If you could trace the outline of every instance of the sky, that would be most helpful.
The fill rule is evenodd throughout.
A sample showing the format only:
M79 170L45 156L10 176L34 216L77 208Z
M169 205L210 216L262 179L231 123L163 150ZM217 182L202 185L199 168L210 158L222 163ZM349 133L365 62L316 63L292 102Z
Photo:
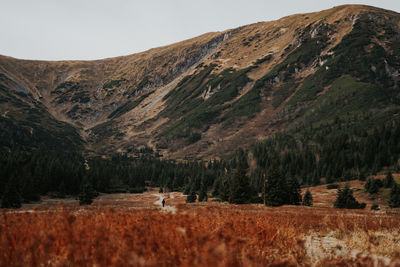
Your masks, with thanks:
M25 59L56 60L90 60L131 54L180 41L200 35L207 32L220 31L257 22L274 20L292 14L318 11L344 4L364 4L392 10L400 13L400 0L363 1L309 0L296 1L282 0L277 1L263 0L112 0L0 0L0 54Z

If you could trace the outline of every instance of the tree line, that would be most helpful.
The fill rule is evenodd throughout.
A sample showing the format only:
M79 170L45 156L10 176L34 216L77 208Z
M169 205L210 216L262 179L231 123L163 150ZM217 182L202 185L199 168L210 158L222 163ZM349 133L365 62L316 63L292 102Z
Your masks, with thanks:
M299 137L289 133L277 135L255 145L248 151L240 149L225 159L217 161L202 161L182 162L171 160L164 160L146 155L136 158L131 158L125 155L115 155L109 158L93 157L85 157L79 152L69 151L65 152L50 150L45 146L29 151L15 149L11 151L0 150L0 194L3 207L18 207L22 203L38 201L43 194L58 197L72 196L79 198L82 204L87 203L99 193L141 193L149 186L160 187L160 191L181 191L188 195L188 202L197 200L206 201L209 195L220 200L238 204L247 203L264 203L269 206L311 204L312 198L310 192L301 197L300 188L318 184L357 179L365 180L368 175L377 173L384 167L396 168L400 152L400 122L393 121L367 131L339 132L326 134L316 133ZM398 193L397 184L389 178L384 183L387 188L394 188L391 206L395 207ZM378 181L368 179L366 185L368 192L376 192L381 186ZM249 151L254 155L256 167L249 168ZM348 190L342 189L345 194L350 195Z
M376 174L385 167L399 168L397 164L400 153L400 120L396 119L367 130L363 130L358 127L354 128L345 123L339 123L334 127L330 125L321 125L318 129L308 128L298 130L277 135L262 142L258 142L251 147L251 151L256 159L258 167L264 170L270 166L272 161L277 161L286 176L296 176L302 185L317 185L322 183L322 177L325 183L330 183L338 181L347 181L357 179Z

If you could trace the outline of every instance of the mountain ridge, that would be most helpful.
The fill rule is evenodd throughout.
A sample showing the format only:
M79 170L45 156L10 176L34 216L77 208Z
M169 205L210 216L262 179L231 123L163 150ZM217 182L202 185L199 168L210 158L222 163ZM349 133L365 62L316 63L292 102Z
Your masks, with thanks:
M374 10L379 12L383 12L395 14L400 14L400 13L393 10L386 9L373 6L369 5L359 4L345 4L343 5L335 6L331 8L320 11L301 13L297 13L288 15L275 20L257 22L244 25L234 28L227 29L222 31L208 32L173 43L150 48L146 50L119 56L111 57L107 57L95 59L71 59L73 60L65 59L56 60L34 59L27 59L10 56L0 54L0 57L17 60L25 61L29 61L38 63L51 62L93 62L97 61L108 60L127 57L143 53L149 52L153 50L168 47L175 44L181 43L204 36L209 34L213 34L224 33L236 29L261 23L277 22L278 21L292 17L297 16L313 14L335 10L335 11L344 9L348 9L352 10L356 9L360 12L367 10L369 11Z
M87 150L97 154L109 154L116 151L135 155L139 149L150 149L169 158L213 158L225 155L238 145L247 147L258 140L262 140L278 132L292 128L292 124L298 124L306 106L318 102L316 98L322 99L337 78L329 80L322 70L336 60L333 50L354 31L354 27L360 20L382 25L375 28L365 47L376 48L375 54L389 62L379 67L380 58L370 64L375 73L385 72L383 79L391 79L394 84L390 87L396 92L398 80L398 55L390 51L397 46L399 30L399 13L361 5L345 5L319 12L291 15L275 21L254 23L226 31L209 33L177 43L126 56L89 61L48 61L20 60L0 55L0 73L5 77L7 90L25 92L30 100L40 102L55 119L72 125L79 133ZM310 83L316 75L327 80L326 84L312 84L311 88L318 96L301 96L305 82ZM377 79L373 80L368 70L361 75L351 69L339 75L354 77L356 81L368 75L368 84L382 85ZM1 114L7 111L6 105L1 105ZM342 49L343 58L351 55ZM382 33L379 27L388 27ZM361 33L357 40L364 38ZM364 54L372 54L365 49Z

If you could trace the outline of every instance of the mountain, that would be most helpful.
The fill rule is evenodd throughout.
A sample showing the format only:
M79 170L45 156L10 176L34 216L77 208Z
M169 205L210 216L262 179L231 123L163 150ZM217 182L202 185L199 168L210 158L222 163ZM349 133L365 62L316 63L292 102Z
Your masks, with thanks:
M346 5L315 13L293 15L274 21L257 23L221 32L210 33L178 43L127 56L91 61L32 61L0 56L0 146L8 149L19 148L26 149L43 144L59 149L83 150L96 155L124 152L133 155L152 150L166 158L217 158L230 153L240 147L248 147L254 143L279 133L291 133L300 137L310 131L324 131L339 121L346 121L346 127L366 130L396 119L400 113L400 13L362 5Z

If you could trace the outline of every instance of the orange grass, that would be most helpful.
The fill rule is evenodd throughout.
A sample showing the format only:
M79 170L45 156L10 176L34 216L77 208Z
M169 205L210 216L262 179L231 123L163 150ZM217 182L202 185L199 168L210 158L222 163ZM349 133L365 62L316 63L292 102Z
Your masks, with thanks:
M391 231L400 228L400 220L398 215L377 215L366 212L355 212L326 209L294 207L266 208L260 205L234 205L215 203L203 204L179 204L177 214L163 213L154 208L130 210L123 208L112 208L99 205L86 208L60 206L55 210L45 210L14 212L4 211L0 212L0 266L229 266L308 265L314 262L307 254L304 239L311 233L325 234L333 230L343 234L356 231L368 234L374 231ZM323 265L351 265L356 264L369 265L374 261L367 257L358 257L354 259L343 259L335 257L323 259ZM394 250L390 258L395 261L399 255Z

